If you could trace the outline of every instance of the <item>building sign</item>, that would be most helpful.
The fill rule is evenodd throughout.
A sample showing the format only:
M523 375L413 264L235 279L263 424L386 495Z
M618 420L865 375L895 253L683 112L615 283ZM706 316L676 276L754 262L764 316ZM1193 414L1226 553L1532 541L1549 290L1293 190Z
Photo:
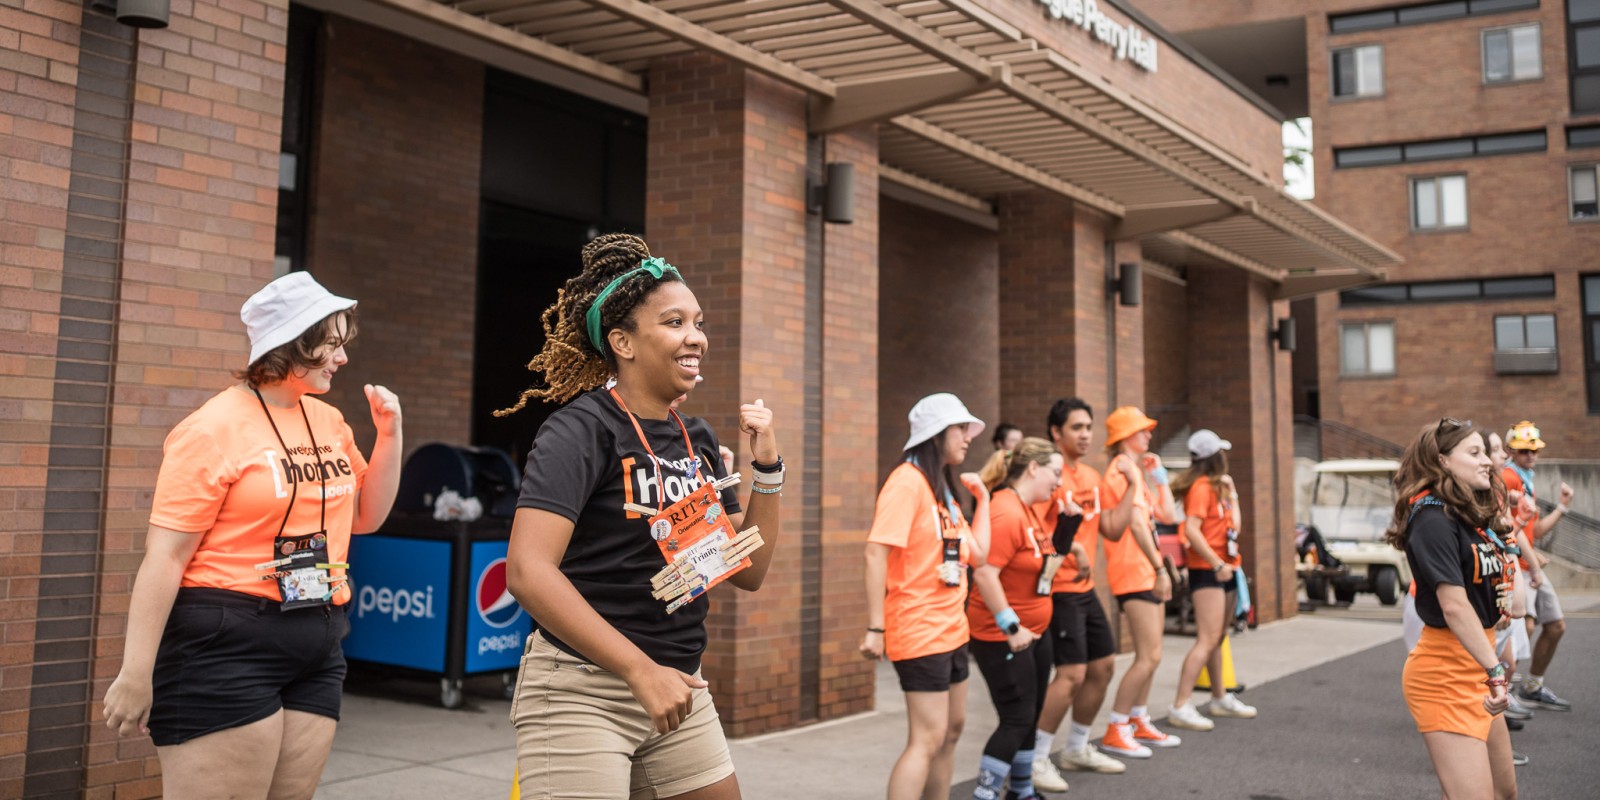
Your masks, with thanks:
M1130 61L1149 72L1157 72L1157 40L1137 26L1131 23L1125 25L1109 17L1101 11L1097 0L1039 0L1047 9L1049 16L1054 19L1064 19L1082 28L1099 41L1113 48L1117 59Z

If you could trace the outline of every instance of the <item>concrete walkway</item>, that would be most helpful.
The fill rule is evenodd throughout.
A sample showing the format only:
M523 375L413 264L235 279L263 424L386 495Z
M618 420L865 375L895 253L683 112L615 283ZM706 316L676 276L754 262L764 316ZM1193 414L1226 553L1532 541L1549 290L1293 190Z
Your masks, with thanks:
M508 795L514 763L514 736L507 720L509 703L498 698L498 678L469 682L467 704L454 711L438 707L435 686L422 680L368 680L357 674L347 689L344 715L317 798L321 800L475 798L501 800ZM881 799L889 771L905 742L904 701L891 667L879 665L876 711L776 734L735 741L730 745L745 797L772 800L827 797L833 800ZM1232 644L1238 679L1249 687L1258 686L1400 638L1399 612L1365 598L1352 608L1306 614L1235 637ZM993 708L976 668L969 691L967 732L957 750L955 782L974 779L982 744L996 723ZM1178 668L1193 639L1169 636L1150 702L1154 716L1162 717L1173 696ZM1562 598L1569 611L1592 606L1600 597L1574 596ZM1102 733L1109 699L1093 735ZM1118 658L1119 679L1131 655Z

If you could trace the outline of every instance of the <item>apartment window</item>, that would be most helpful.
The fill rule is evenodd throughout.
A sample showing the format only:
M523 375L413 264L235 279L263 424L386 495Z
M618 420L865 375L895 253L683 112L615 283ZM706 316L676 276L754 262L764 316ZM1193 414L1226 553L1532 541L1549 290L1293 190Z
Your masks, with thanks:
M1505 83L1537 79L1542 76L1540 25L1534 24L1485 30L1482 35L1483 80L1485 84Z
M1383 10L1330 15L1330 31L1336 34L1434 22L1534 8L1539 7L1539 0L1454 0L1449 2L1435 2L1415 3Z
M1369 97L1383 95L1383 54L1381 45L1368 45L1335 50L1333 54L1333 96L1338 97Z
M1346 290L1340 293L1340 306L1345 307L1387 305L1405 303L1425 303L1542 298L1554 298L1555 284L1552 274L1520 277L1405 283L1391 283Z
M1568 41L1572 112L1577 113L1600 112L1600 0L1567 0Z
M1394 375L1395 369L1394 326L1392 322L1373 322L1369 323L1348 323L1341 326L1341 373L1349 376L1372 375Z
M1412 210L1412 226L1414 230L1441 230L1467 227L1468 222L1467 209L1466 175L1451 175L1411 179Z
M1567 149L1600 147L1600 126L1571 126L1566 129Z
M1592 220L1600 218L1600 181L1595 164L1570 167L1569 175L1570 220Z
M1544 130L1488 134L1464 138L1438 139L1334 149L1334 167L1339 169L1452 159L1495 156L1548 151L1547 135ZM1581 138L1583 131L1571 128L1568 137L1570 142L1577 130Z
M1585 362L1588 408L1589 413L1600 413L1600 275L1590 275L1582 277L1584 312L1583 328L1585 333L1586 356Z
M1526 315L1499 315L1494 318L1494 337L1495 343L1493 359L1496 372L1502 374L1552 374L1560 371L1556 340L1555 316L1550 314L1530 314Z

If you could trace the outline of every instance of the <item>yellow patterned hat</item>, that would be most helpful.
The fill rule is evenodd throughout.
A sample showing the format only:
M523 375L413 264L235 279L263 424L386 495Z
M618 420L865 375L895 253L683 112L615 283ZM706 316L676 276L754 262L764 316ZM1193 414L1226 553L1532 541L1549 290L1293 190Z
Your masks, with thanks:
M1514 450L1535 451L1542 450L1547 444L1542 440L1540 429L1531 422L1524 420L1515 424L1506 434L1506 445L1508 449Z

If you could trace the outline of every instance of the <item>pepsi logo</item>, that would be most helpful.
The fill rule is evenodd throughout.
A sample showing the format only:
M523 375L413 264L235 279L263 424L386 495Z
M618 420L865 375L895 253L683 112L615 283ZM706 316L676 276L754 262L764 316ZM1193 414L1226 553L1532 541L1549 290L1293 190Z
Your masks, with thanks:
M507 583L506 558L500 558L490 563L479 576L475 593L477 613L484 622L492 627L501 628L511 625L522 615L523 611L509 591Z

